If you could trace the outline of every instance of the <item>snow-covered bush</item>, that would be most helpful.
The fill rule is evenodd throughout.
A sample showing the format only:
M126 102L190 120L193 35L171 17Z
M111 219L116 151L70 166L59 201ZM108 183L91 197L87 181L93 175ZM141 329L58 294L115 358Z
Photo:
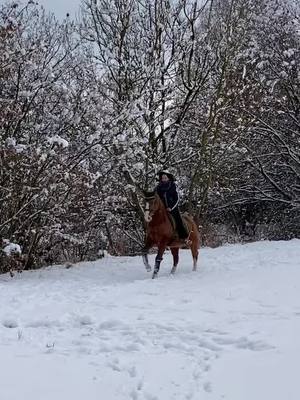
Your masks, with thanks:
M19 244L9 242L9 240L0 238L0 273L10 272L11 276L13 276L14 271L21 272L24 264L24 260L22 256L22 252L21 248Z

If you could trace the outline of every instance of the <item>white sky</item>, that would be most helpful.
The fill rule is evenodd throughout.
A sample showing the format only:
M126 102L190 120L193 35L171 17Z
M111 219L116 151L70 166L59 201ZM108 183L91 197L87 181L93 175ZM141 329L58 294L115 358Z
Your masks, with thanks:
M58 16L56 17L61 17L63 18L68 12L73 18L77 12L78 14L79 6L82 0L38 0L39 3L53 12Z
M81 2L81 0L36 0L39 4L43 5L46 9L55 13L57 17L62 18L64 18L67 13L69 13L71 17L75 17L79 10L79 6ZM4 4L9 2L10 1L4 0L0 0L0 7ZM26 0L21 1L25 4Z

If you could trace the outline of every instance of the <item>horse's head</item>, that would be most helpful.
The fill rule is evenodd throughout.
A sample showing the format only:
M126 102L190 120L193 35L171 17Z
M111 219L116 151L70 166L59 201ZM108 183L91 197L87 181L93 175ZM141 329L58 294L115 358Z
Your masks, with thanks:
M149 223L152 219L153 215L160 209L161 205L161 201L158 195L155 191L149 192L144 191L145 207L145 211L144 215L145 221Z

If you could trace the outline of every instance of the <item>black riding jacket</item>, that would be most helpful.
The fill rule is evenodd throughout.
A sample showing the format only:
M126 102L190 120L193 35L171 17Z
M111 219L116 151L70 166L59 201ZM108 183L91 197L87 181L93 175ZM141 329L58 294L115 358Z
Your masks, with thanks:
M175 183L172 181L168 181L170 182L160 182L157 187L156 190L157 193L160 197L164 203L166 208L170 208L172 212L178 205L179 199Z

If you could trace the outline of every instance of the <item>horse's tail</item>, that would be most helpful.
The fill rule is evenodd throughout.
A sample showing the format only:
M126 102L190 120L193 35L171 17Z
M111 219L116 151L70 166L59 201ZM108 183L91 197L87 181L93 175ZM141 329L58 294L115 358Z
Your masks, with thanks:
M186 212L182 214L183 217L186 222L190 223L190 224L194 230L195 227L198 233L199 232L201 227L197 222L195 217L192 216L188 213Z
M197 222L197 218L193 217L193 216L186 212L182 215L185 221L187 226L189 227L190 235L192 234L193 237L197 244L197 247L200 247L201 238L201 234L200 233L201 227Z

